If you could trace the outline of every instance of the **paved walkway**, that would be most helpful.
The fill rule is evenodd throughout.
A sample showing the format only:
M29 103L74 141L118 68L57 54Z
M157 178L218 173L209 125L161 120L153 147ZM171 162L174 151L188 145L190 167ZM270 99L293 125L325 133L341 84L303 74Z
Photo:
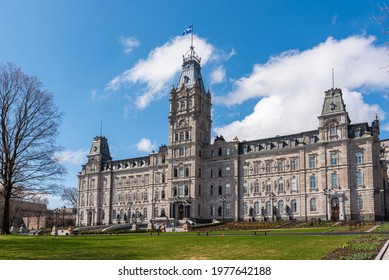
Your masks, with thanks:
M376 260L389 260L389 239L384 245L379 254L377 255Z

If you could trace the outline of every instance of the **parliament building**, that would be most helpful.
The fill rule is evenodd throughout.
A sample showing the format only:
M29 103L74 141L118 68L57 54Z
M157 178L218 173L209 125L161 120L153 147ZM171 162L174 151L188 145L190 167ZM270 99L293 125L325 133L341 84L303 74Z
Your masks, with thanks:
M363 123L351 124L340 89L334 88L325 91L317 129L294 134L250 141L233 140L228 142L221 135L211 140L211 92L205 89L201 72L200 59L192 47L183 57L182 69L177 86L170 89L169 133L168 145L161 145L159 150L142 157L112 160L107 139L102 136L95 137L85 163L78 175L77 226L88 226L119 224L136 222L147 223L156 219L165 218L177 226L187 220L200 223L215 220L255 221L296 220L383 220L389 218L388 171L389 141L379 140L380 126L378 119Z

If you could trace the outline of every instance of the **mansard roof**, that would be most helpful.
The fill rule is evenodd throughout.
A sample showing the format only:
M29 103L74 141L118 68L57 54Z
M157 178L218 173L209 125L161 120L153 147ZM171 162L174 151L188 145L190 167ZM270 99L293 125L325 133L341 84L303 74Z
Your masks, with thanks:
M205 89L204 84L201 73L201 68L200 63L201 59L194 50L193 45L188 52L183 56L183 60L182 69L177 87L177 90L183 86L190 88L196 85L200 88L201 92L206 93Z
M341 89L335 88L333 88L326 91L322 110L322 115L326 115L342 113L347 113L346 110L346 105L345 105L342 97L342 93Z
M319 141L319 130L312 130L299 133L282 136L277 136L269 138L246 141L239 142L239 154L246 153L250 151L258 151L271 150L275 148L279 149L282 148L292 147L296 146L300 144L313 144ZM372 129L367 122L363 123L353 124L348 126L348 138L353 139L361 137L364 135L371 135Z

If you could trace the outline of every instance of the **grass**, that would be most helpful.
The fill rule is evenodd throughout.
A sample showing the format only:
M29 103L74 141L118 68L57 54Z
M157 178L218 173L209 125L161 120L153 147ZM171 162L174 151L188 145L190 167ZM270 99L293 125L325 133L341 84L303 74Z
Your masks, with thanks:
M379 232L384 233L389 231L389 223L386 222L377 227L371 234L362 235L344 244L323 258L323 259L338 260L372 260L377 255L384 244L388 239L389 236L386 234L374 234L374 232Z
M216 235L208 236L186 235L177 233L172 235L163 234L159 236L146 234L142 235L117 235L53 236L0 236L0 259L12 259L35 260L41 259L78 260L94 260L101 259L105 260L116 259L142 260L207 259L219 260L228 259L252 259L291 260L320 259L342 245L352 240L356 236L323 236L301 235L272 235L262 236L244 235L228 236Z

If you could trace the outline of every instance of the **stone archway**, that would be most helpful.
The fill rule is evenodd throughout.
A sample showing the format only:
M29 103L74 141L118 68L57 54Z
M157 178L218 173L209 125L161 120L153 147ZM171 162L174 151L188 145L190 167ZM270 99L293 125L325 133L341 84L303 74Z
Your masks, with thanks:
M331 199L331 220L336 221L340 220L339 219L339 198L337 197L335 197Z

